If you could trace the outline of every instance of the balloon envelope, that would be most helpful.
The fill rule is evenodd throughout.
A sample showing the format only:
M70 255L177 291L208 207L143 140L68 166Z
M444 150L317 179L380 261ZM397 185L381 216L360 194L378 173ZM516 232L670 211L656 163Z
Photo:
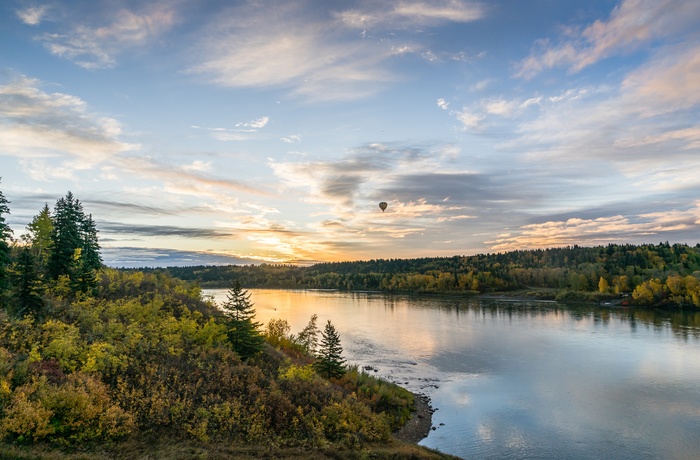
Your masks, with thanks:
M379 205L380 209L384 212L387 207L387 203L385 202L380 202Z

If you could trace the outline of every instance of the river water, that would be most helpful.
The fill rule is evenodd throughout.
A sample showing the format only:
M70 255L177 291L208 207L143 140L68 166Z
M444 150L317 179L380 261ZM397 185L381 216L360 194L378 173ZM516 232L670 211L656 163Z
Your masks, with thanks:
M436 411L433 417L434 430L420 444L467 459L700 459L700 312L674 313L640 310L566 306L553 302L387 295L378 293L345 293L330 291L253 290L249 291L257 313L256 320L265 324L272 318L286 319L295 333L303 329L312 314L318 314L318 326L322 329L329 318L340 334L345 358L351 363L374 368L379 376L429 396ZM226 300L226 290L204 290L218 302Z

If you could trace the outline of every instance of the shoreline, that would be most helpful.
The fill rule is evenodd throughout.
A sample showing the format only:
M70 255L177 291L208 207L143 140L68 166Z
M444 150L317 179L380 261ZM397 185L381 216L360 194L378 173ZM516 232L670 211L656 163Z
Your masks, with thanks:
M430 404L430 399L427 395L414 393L415 403L415 409L410 418L402 428L392 434L394 437L402 441L416 444L428 436L432 428L432 414L436 411Z

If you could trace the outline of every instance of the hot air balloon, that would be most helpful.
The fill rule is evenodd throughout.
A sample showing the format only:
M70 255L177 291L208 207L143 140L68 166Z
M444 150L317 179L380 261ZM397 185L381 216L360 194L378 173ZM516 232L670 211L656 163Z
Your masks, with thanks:
M387 207L387 203L385 202L381 202L380 201L379 206L383 213Z

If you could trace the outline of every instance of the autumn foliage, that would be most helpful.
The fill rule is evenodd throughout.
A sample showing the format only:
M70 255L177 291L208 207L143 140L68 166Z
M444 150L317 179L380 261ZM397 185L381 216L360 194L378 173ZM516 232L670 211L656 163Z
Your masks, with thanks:
M0 310L0 439L9 444L46 444L54 446L105 446L133 438L167 438L205 443L220 442L253 445L262 443L313 448L332 445L351 446L389 441L391 432L408 418L413 401L410 393L351 368L342 378L330 381L314 373L313 358L280 323L274 347L268 342L260 353L243 361L230 342L227 320L214 306L201 299L198 288L161 274L126 273L104 268L98 275L98 294L70 299L47 294L48 312L42 320L29 315L14 317Z

